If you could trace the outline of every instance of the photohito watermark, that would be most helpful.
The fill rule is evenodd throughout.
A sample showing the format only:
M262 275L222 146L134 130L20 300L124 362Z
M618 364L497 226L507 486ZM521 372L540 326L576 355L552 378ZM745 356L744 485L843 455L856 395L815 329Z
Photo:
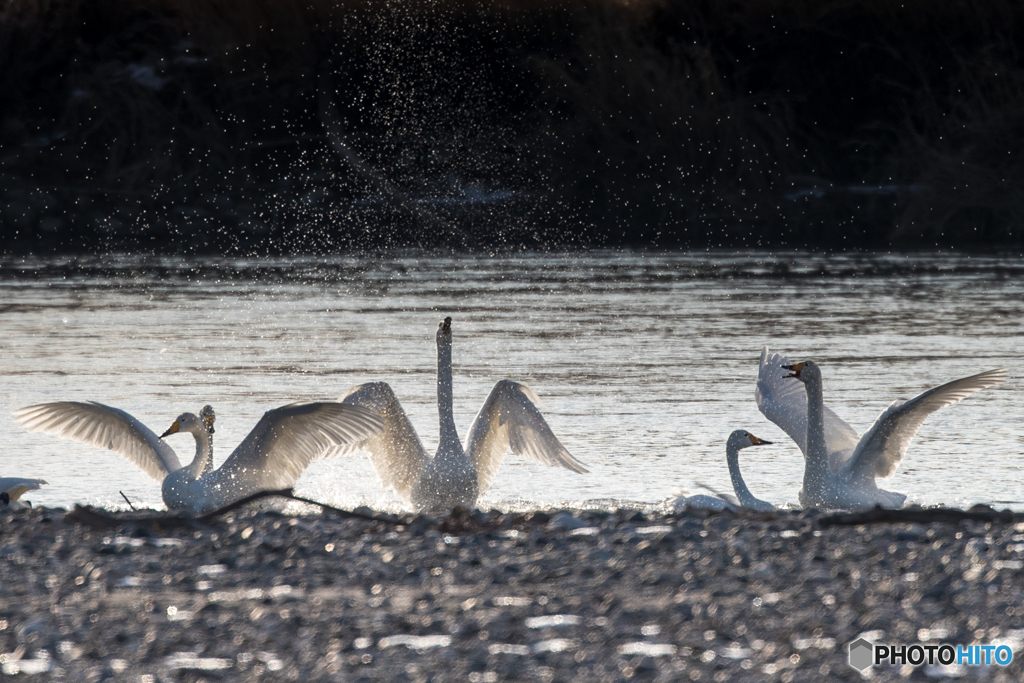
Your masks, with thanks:
M917 666L922 665L950 665L975 666L989 665L1007 666L1013 661L1013 649L1007 645L980 644L966 645L914 643L909 645L875 644L862 637L849 644L849 665L860 671L880 664Z

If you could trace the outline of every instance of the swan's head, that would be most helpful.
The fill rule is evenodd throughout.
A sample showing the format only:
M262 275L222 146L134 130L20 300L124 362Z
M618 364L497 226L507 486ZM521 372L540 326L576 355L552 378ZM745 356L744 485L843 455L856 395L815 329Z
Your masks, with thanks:
M206 405L200 411L199 416L202 420L208 432L211 434L215 433L214 425L215 419L215 413L213 407L210 405Z
M182 431L186 432L199 433L200 430L205 431L207 430L206 424L203 419L191 413L183 413L176 419L166 431L162 434L160 438L164 438L168 436Z
M451 344L451 327L452 317L447 317L439 323L436 338L437 344Z
M729 436L729 445L737 450L754 446L769 445L773 443L762 439L744 430L736 430Z
M821 372L817 365L812 361L807 361L794 364L781 366L792 373L786 376L796 378L805 383L811 380L821 380Z

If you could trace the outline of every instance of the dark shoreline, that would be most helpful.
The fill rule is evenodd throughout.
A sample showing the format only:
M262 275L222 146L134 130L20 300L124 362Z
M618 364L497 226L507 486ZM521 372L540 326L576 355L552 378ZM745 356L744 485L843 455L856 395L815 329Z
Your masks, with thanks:
M207 525L175 530L134 523L115 530L98 530L64 521L64 510L41 508L23 512L0 510L0 653L17 653L60 681L149 676L156 680L263 680L414 681L579 680L812 681L863 680L846 662L845 644L866 631L883 643L1024 641L1021 525L965 521L955 524L882 524L821 529L819 512L744 515L692 513L673 515L613 512L472 513L455 518L400 517L398 526L321 514L290 516L272 512L236 511ZM1024 674L1024 656L1006 668L991 667L986 681L1018 681ZM920 667L905 674L910 681L932 680ZM901 674L891 668L877 673L889 678ZM18 666L9 654L2 666Z
M1017 3L859 0L695 2L589 0L386 3L338 0L151 0L128 4L103 0L16 1L0 10L0 87L8 104L0 114L0 232L4 253L99 253L114 251L239 254L333 253L386 246L580 248L608 246L826 248L1022 248L1024 244L1024 57L1024 7Z

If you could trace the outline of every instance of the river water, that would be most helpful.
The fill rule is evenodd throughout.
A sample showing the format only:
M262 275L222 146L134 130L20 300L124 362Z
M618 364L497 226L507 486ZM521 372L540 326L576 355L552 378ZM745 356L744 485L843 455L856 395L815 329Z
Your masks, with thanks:
M1008 367L1011 380L934 414L921 428L896 476L880 485L922 504L969 505L979 501L1024 508L1024 425L1018 392L1024 337L1024 259L933 254L826 256L803 253L715 252L591 252L500 256L393 253L354 257L255 259L94 258L0 259L0 359L5 377L0 399L0 476L35 476L50 484L29 496L36 504L67 507L77 502L124 508L121 491L138 506L162 507L159 484L111 452L19 430L9 412L17 407L55 400L94 400L127 410L160 434L181 413L212 403L217 410L216 463L220 463L266 410L292 401L337 397L358 382L389 381L431 453L437 441L433 335L440 318L453 316L456 418L462 437L494 382L507 377L530 385L545 402L544 413L560 441L592 471L583 476L509 456L480 506L506 509L656 504L699 483L730 491L723 446L732 429L744 428L776 445L742 451L741 464L752 492L777 504L796 504L804 460L793 443L759 413L753 398L759 352L765 343L795 359L815 359L824 369L826 402L860 432L893 400L984 369ZM402 509L399 499L383 490L366 455L314 463L299 482L296 492L338 505ZM168 437L184 463L192 457L191 436Z

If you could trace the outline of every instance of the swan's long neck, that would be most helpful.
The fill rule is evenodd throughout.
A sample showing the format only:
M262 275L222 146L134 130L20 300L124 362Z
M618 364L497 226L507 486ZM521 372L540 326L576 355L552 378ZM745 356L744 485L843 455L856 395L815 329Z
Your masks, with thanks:
M213 434L206 430L205 429L207 441L206 446L206 453L204 457L204 464L200 476L204 476L213 471ZM197 457L198 455L198 445L197 447Z
M824 412L822 383L820 378L811 377L805 384L807 396L807 460L805 470L805 487L809 484L815 487L823 487L825 482L828 464L828 452L824 429Z
M188 467L190 479L196 480L200 478L211 471L213 462L212 451L212 436L206 428L200 428L192 432L196 442L196 453L192 462Z
M438 342L437 347L437 390L440 438L440 443L442 447L453 442L459 443L453 415L453 391L451 343Z
M759 502L752 494L746 485L740 472L739 463L739 448L730 442L727 446L727 462L731 480L737 498L742 506L747 507L752 507Z

